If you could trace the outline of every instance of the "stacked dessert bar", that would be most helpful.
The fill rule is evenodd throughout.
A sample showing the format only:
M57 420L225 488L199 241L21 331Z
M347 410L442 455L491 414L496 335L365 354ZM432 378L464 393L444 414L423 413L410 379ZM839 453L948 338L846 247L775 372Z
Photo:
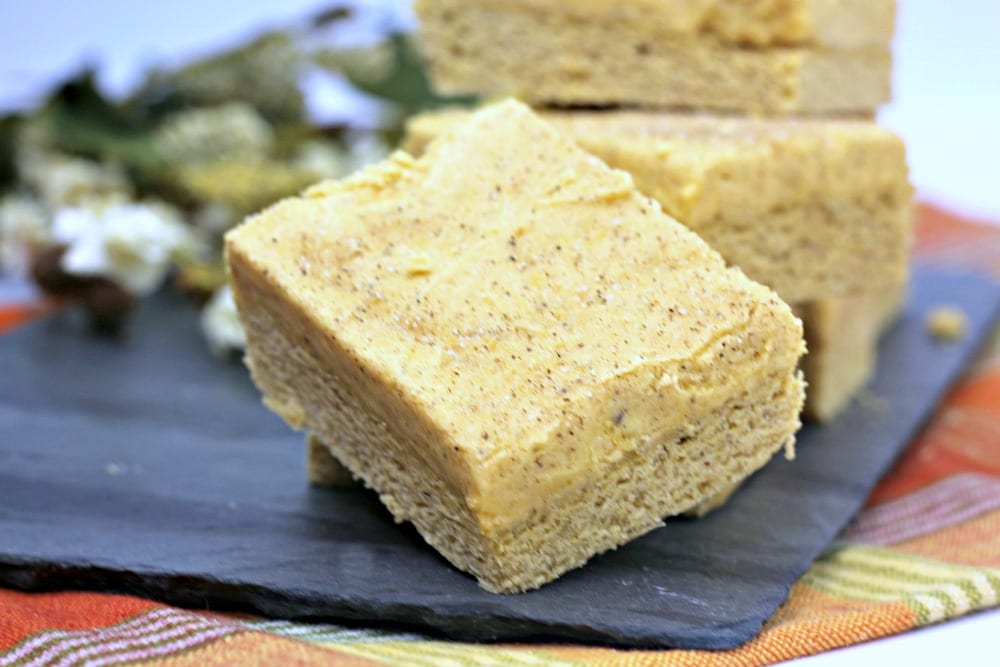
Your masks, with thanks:
M416 0L424 47L436 88L443 93L515 96L536 106L634 106L659 109L680 108L762 113L819 113L868 114L890 98L891 43L895 11L893 0L558 0Z

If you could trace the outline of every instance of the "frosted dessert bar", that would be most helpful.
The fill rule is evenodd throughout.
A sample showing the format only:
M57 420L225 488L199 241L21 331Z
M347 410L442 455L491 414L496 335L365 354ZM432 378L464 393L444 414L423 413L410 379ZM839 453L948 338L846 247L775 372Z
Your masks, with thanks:
M804 349L800 322L774 292L726 266L721 256L636 190L631 178L590 156L518 103L509 101L484 109L450 129L418 160L402 152L343 181L320 184L255 216L226 236L227 255L237 307L247 332L248 362L267 403L288 421L329 446L334 457L376 492L397 521L411 521L429 544L492 592L516 592L538 587L599 553L643 534L758 469L794 438L803 401L803 384L796 367Z

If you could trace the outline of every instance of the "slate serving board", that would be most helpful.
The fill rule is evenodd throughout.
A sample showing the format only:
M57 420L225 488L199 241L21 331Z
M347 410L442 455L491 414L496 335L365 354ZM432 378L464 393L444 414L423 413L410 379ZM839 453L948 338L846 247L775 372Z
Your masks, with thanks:
M752 479L723 509L700 521L677 520L535 592L514 596L488 595L426 546L411 527L394 525L373 494L362 490L316 490L305 484L302 440L260 406L257 393L239 363L221 364L207 353L190 306L165 296L138 314L131 337L123 343L85 336L71 313L58 316L0 338L0 584L24 590L79 588L133 593L189 607L251 611L270 616L403 625L456 638L482 640L573 640L623 645L722 649L750 639L788 594L791 585L841 529L971 357L998 310L1000 286L984 278L919 269L906 315L884 342L873 393L888 400L889 411L855 406L832 426L803 430L794 464L779 458ZM922 327L927 310L937 304L959 305L970 317L970 331L959 343L932 342Z

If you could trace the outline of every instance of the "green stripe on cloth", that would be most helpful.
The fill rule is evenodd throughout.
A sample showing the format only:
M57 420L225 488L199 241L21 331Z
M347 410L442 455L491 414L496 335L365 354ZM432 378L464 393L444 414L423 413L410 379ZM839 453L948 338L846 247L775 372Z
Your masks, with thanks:
M243 624L248 628L315 644L335 646L337 650L367 658L389 665L408 665L433 667L450 665L463 666L473 664L488 667L558 667L579 665L580 663L552 658L532 651L506 649L487 645L455 643L432 641L422 635L387 631L350 628L333 625L315 625L282 621L250 621Z
M828 550L813 565L801 581L805 584L834 596L873 602L898 601L908 605L915 612L919 625L928 624L976 610L993 606L1000 602L1000 570L950 564L926 558L901 553L887 548L853 545L838 545Z
M374 660L389 666L410 667L465 667L469 665L480 667L580 667L581 663L557 659L522 649L510 650L482 645L439 642L389 642L368 644L354 643L337 647L338 650Z

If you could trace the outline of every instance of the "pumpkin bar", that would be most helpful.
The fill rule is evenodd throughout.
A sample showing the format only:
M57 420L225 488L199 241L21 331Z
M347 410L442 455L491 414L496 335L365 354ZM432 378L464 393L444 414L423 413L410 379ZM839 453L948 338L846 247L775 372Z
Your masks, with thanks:
M860 120L760 119L632 111L543 112L544 119L612 167L630 172L639 190L657 200L666 212L696 232L731 263L742 268L749 277L772 287L788 303L799 303L867 291L871 285L896 285L906 280L913 199L903 141L872 122ZM408 125L405 147L415 153L468 111L449 110L416 116Z
M802 361L802 368L808 385L805 416L815 421L826 422L836 417L871 378L875 368L879 338L896 319L902 307L906 293L905 283L899 282L888 286L858 294L794 305L793 309L803 320L808 352Z
M589 156L517 102L507 101L480 111L451 130L418 160L402 152L341 182L326 182L257 215L226 235L227 257L238 310L247 332L248 364L266 402L292 425L328 444L337 459L375 491L397 521L411 521L426 541L491 592L530 590L653 528L762 466L795 436L804 386L796 367L804 348L800 322L774 292L726 266L720 255L636 191L630 177Z
M895 3L890 0L793 0L782 2L752 3L739 0L634 0L625 3L612 0L418 0L416 7L421 24L420 39L434 87L446 94L513 95L537 105L675 107L775 113L870 113L891 98L891 41L894 30Z

